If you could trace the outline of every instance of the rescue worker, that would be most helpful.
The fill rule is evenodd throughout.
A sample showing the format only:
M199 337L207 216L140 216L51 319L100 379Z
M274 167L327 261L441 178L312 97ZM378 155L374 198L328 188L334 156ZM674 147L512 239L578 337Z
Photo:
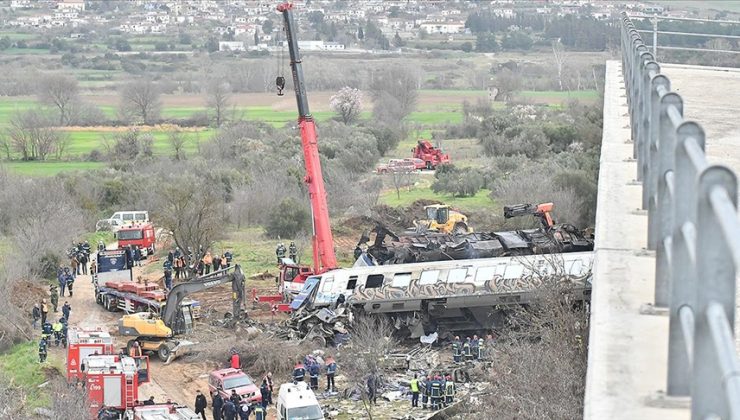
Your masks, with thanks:
M106 247L105 248L105 243L101 240L99 240L97 248L98 250L98 252L103 251L104 251Z
M204 268L204 274L207 275L210 273L212 265L213 265L213 258L210 251L207 251L204 256L202 260L202 261Z
M144 401L143 404L144 405L154 405L156 404L154 400L154 396L150 396L150 398L149 399Z
M231 394L229 398L229 402L230 400L236 407L241 402L241 398L236 392L236 390L232 389Z
M223 408L224 403L223 399L217 389L212 395L212 411L214 420L221 420L221 416Z
M87 262L88 264L88 254L84 252L83 252L78 255L79 268L80 266L81 270L81 274L83 275L87 275L88 273Z
M326 368L327 384L326 391L335 392L335 376L337 369L337 364L332 357L328 357L326 361Z
M281 260L286 256L286 249L283 243L279 243L276 249L277 264L281 264Z
M439 376L435 376L432 380L430 390L431 388L430 398L431 396L431 410L437 410L441 408L440 405L442 393L442 385Z
M141 266L142 252L140 247L138 246L134 246L133 253L134 262L135 266Z
M172 269L173 271L172 263L167 260L165 260L163 264L164 276L165 287L167 291L171 290L172 288Z
M431 376L427 377L423 377L421 382L422 404L422 409L427 409L430 393L431 395Z
M269 405L273 404L272 397L274 390L272 378L272 373L268 372L263 379L263 381L266 381L268 386L268 405Z
M229 267L231 266L232 261L233 257L233 253L229 250L227 250L224 254L224 255L226 262L226 266Z
M471 350L471 348L470 337L466 337L466 339L464 343L463 344L463 354L466 361L472 360L473 356Z
M377 397L378 379L375 374L370 374L367 380L367 384L368 398L369 402L375 405L377 404Z
M50 298L51 302L54 312L58 312L58 305L59 295L57 286L53 285L50 285Z
M455 336L454 340L452 344L453 359L455 363L460 363L461 359L461 343L459 337L460 336Z
M485 343L483 337L479 337L481 338L478 338L478 353L477 357L479 360L483 360L485 356Z
M418 407L419 395L419 384L418 375L414 373L414 377L410 382L410 387L412 394L411 404L412 408L414 408Z
M296 245L292 240L289 246L289 258L293 260L295 262L297 262L297 247Z
M70 266L72 271L72 275L75 276L80 274L79 271L79 261L76 254L75 254L71 256L70 261Z
M259 405L254 406L255 420L266 420L266 409Z
M248 420L252 410L252 408L251 404L247 401L242 401L238 409L238 412L240 420Z
M42 326L47 323L48 310L48 306L46 302L46 299L42 299L40 308L41 314L41 322Z
M62 334L63 326L62 322L59 322L62 320L55 322L52 326L52 331L54 335L54 344L58 347L62 340Z
M134 357L141 357L142 355L142 350L140 345L138 341L135 340L129 350L129 356Z
M39 343L38 353L39 357L39 361L40 363L44 363L47 357L47 343L46 339L42 337L42 338Z
M32 311L32 329L36 329L40 319L41 319L41 312L40 307L38 303L36 303L33 308Z
M62 314L65 321L68 321L70 316L71 311L71 307L68 301L65 301L64 305L62 307Z
M88 241L85 241L83 245L82 246L82 250L85 255L89 257L89 256L91 253L91 247Z
M315 362L310 365L308 369L310 378L310 385L311 389L315 391L316 390L318 389L318 380L320 372L319 364Z
M303 361L298 361L295 366L294 369L293 374L293 378L294 382L303 382L305 377L305 368L302 362Z
M240 356L238 352L234 349L231 350L230 366L231 368L236 369L240 369Z
M206 420L206 416L205 411L207 407L207 402L206 397L202 394L200 390L197 390L197 393L195 401L195 412L196 414L200 414L203 420Z
M73 287L75 279L74 275L68 271L65 269L66 274L64 275L65 279L65 283L68 291L69 291L69 296L72 297L73 295ZM61 295L63 298L64 294L63 289Z
M268 404L269 400L269 387L266 380L263 380L261 386L260 385L261 404L262 408L266 408Z
M479 353L479 343L478 336L474 335L472 341L471 339L470 345L472 357L472 359L478 359Z
M67 283L67 275L69 271L69 268L65 267L63 271L59 274L57 278L59 286L60 294L60 296L64 296Z
M178 257L179 258L174 258L173 263L174 270L175 274L175 279L180 279L184 267L184 263L183 259Z
M237 412L236 406L237 407L231 399L224 401L223 410L223 416L224 420L235 420L235 419Z
M445 388L445 405L449 406L453 403L456 392L456 386L449 373L446 377Z
M355 260L359 259L362 254L362 250L358 244L354 249L353 254Z
M66 319L62 318L60 318L60 323L61 321L63 328L62 326L61 339L62 345L65 349L67 347L68 337L68 324Z

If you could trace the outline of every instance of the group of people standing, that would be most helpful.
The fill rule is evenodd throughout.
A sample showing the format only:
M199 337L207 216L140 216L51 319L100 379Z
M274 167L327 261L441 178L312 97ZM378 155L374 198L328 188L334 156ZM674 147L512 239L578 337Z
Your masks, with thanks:
M297 263L297 254L298 250L295 242L291 241L287 250L283 243L279 243L276 249L276 256L278 265L282 263L282 259L286 257L286 251L288 256L292 261Z
M422 409L430 408L434 411L451 405L454 401L456 390L455 382L449 374L441 375L429 375L420 379L416 373L410 382L410 386L412 394L412 408L419 408L419 396L421 393L422 401Z
M202 248L197 255L204 255L196 261L196 257L190 247L187 254L182 252L178 246L173 250L169 251L166 259L163 264L165 286L168 291L172 288L173 273L175 279L188 278L191 274L199 276L210 274L211 272L230 267L233 260L233 254L230 250L226 250L221 254L213 254L209 249L203 254Z
M294 382L304 382L307 372L309 377L310 388L315 391L319 389L319 379L321 368L321 361L312 355L307 355L303 361L298 361L294 367L292 376ZM334 379L338 368L337 362L330 356L326 358L324 367L326 376L326 392L336 392L335 383Z
M471 337L466 337L465 341L460 340L459 336L456 336L452 344L453 359L455 363L459 363L463 361L463 358L466 361L481 360L487 358L486 348L492 346L493 342L493 337L490 333L486 340L476 335L475 334L471 340Z

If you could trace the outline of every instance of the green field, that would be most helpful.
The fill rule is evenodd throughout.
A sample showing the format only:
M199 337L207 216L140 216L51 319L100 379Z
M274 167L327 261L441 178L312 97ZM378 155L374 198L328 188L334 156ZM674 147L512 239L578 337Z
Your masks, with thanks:
M456 197L446 194L438 194L432 191L429 186L432 182L420 182L409 190L405 188L401 189L399 199L394 188L383 192L382 191L379 202L394 207L402 206L403 207L409 206L414 202L421 199L437 200L443 202L463 211L474 211L492 208L493 202L489 196L491 191L484 189L478 192L475 196L469 197Z
M84 171L104 168L106 163L98 162L86 162L82 161L78 162L57 162L53 161L39 162L31 162L14 161L10 162L2 162L0 165L15 173L28 176L53 176L61 172L78 171Z
M16 112L30 109L38 106L38 102L33 100L21 99L17 99L6 97L0 101L0 127L7 127L11 119Z
M54 357L50 350L46 365L38 362L38 350L36 342L27 342L15 346L6 353L0 356L0 378L12 385L22 388L26 396L25 405L29 412L36 408L48 406L50 402L49 397L45 391L47 389L39 386L48 380L44 369L51 368L61 372L61 361Z
M104 152L104 144L107 140L112 142L117 135L123 132L87 130L77 131L67 131L70 141L65 152L68 156L73 156L80 157L88 154L95 149ZM199 142L210 140L215 132L212 128L198 131L183 131L182 135L185 140L184 152L189 153L196 152ZM158 155L170 154L173 150L169 140L169 131L143 131L142 134L150 134L153 138L153 152Z
M583 90L579 91L525 91L517 92L514 96L536 100L549 101L558 100L563 101L571 99L586 100L595 100L599 97L597 91L593 90Z

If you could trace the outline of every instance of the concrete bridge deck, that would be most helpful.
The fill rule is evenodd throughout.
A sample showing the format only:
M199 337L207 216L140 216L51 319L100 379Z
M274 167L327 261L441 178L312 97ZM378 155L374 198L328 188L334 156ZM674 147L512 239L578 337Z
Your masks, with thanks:
M596 235L589 359L584 418L591 420L614 419L687 419L691 416L686 402L671 406L659 397L666 388L668 335L668 317L664 315L646 315L639 312L644 304L653 302L655 263L654 252L647 250L647 212L641 209L641 185L635 181L637 169L632 156L633 146L630 140L629 119L620 62L608 60L606 69L604 121L596 223ZM723 163L740 173L740 69L671 65L662 65L661 72L670 78L673 90L683 96L685 117L700 123L706 131L707 157L710 163Z

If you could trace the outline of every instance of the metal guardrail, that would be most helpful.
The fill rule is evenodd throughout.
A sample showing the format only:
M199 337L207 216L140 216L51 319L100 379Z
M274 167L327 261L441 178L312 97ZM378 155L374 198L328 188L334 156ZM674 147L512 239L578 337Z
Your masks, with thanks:
M660 72L660 68L627 15L623 13L621 38L622 46L622 68L626 86L635 157L637 161L637 179L643 183L642 208L648 210L648 248L656 251L655 306L669 308L670 321L667 390L668 396L691 396L692 419L722 418L740 419L740 369L734 341L735 292L736 269L740 266L740 222L737 215L737 176L728 167L708 164L704 151L705 135L701 125L683 118L683 99L671 89L669 78Z
M740 21L699 19L695 18L686 18L652 15L630 15L629 18L636 18L649 19L653 25L652 30L638 30L636 32L652 34L652 45L647 46L652 49L653 56L657 58L658 53L658 49L667 50L693 51L732 54L740 54L740 51L736 50L709 48L666 46L658 46L658 35L673 35L693 37L703 37L717 39L740 39L740 36L719 34L703 33L695 33L671 31L659 31L659 21L687 21L705 23L740 25Z

